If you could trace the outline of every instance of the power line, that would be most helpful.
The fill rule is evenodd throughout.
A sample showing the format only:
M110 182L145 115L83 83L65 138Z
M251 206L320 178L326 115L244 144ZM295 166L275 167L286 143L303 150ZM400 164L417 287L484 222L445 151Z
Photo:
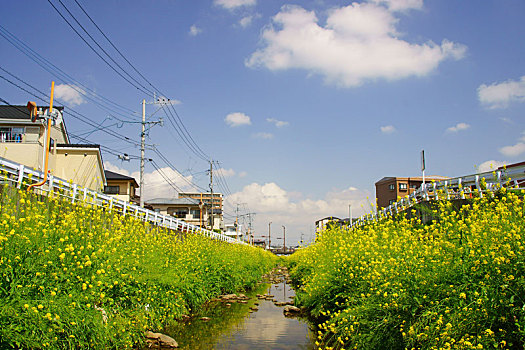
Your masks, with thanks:
M68 85L73 89L94 103L100 108L104 109L112 113L118 114L126 118L130 118L129 116L121 112L121 110L127 111L131 114L136 114L136 112L113 101L105 97L100 95L58 67L35 51L21 40L11 33L5 28L0 25L0 35L18 50L38 65L49 73L62 79L66 82L70 81L74 84Z
M134 87L138 90L144 93L149 96L153 95L151 92L138 85L135 84L121 73L102 56L75 28L64 16L55 6L51 1L52 0L47 0L48 2L55 10L59 15L69 26L92 51L101 59L114 71L125 80ZM117 65L121 70L122 68L118 64ZM58 1L65 7L60 0ZM75 20L75 18L70 14ZM107 55L105 51L103 52ZM66 7L66 11L68 11Z
M175 124L172 121L172 126L176 129L186 145L192 152L200 158L206 161L210 158L206 155L195 141L187 129L173 105L170 102L168 110L172 109L177 119L175 119L170 111L172 117ZM75 0L76 3L85 15L103 36L125 61L131 66L134 71L156 91L165 96L162 92L149 81L124 55L101 29L87 12L80 4L77 0ZM88 32L80 23L76 18L63 3L61 0L58 0L63 7L95 44L127 75L135 82L140 85L144 89L148 89L143 85L141 84L135 79L114 60ZM74 28L65 18L55 6L48 0L48 1L59 14L89 47L102 59L108 64L110 64L101 57Z
M48 102L45 98L49 99L49 95L41 91L25 81L1 67L0 69L27 86L38 92L42 96L38 96L38 95L28 90L0 74L0 78L6 81L16 87L36 98L44 103ZM96 124L84 115L78 112L71 108L69 108L69 112L72 117L84 123L96 128L98 127ZM100 131L126 142L131 144L138 145L138 142L134 141L127 137L118 134L109 132L106 128L101 128ZM63 104L60 100L56 99L58 103Z

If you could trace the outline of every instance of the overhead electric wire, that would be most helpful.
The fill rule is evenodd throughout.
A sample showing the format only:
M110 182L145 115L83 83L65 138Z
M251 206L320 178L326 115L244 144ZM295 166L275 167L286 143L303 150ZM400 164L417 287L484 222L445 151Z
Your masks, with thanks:
M153 95L151 92L135 84L127 78L112 65L89 43L63 15L60 10L57 9L51 0L47 0L48 2L55 10L59 15L69 26L94 53L101 59L114 71L125 80L130 84L140 91L144 93L149 96Z
M171 122L172 126L176 129L186 145L193 153L203 160L208 161L210 158L199 146L195 141L182 121L174 106L170 102L168 110L172 109L176 117L171 116L176 123ZM87 12L80 4L77 0L75 0L76 3L82 11L91 22L109 43L118 53L143 80L157 92L164 96L167 96L162 91L152 84L123 54L101 29ZM61 0L58 0L63 7L89 37L106 55L113 62L134 81L142 87L147 90L145 86L141 84L135 79L113 59L89 33L80 23L64 4ZM74 28L65 18L56 7L52 4L51 0L47 0L59 14L89 47L101 58L108 64L87 42Z
M183 192L173 181L169 179L169 178L157 164L156 162L152 160L151 162L153 166L157 171L171 187L175 189L178 193Z
M0 69L8 74L22 83L38 92L42 96L39 96L14 82L1 75L0 74L0 78L3 79L9 83L36 98L40 100L44 103L49 103L45 100L51 97L15 75L0 67ZM85 123L93 127L98 127L96 124L84 115L78 112L71 108L68 108L69 112L72 117ZM112 133L105 129L101 127L100 131L119 139L124 141L135 145L139 145L139 143L130 139L130 138L120 135L116 133ZM56 101L62 104L57 98ZM44 96L45 98L41 97Z
M126 118L131 118L122 111L128 111L129 114L136 114L136 112L120 104L100 95L67 73L39 54L21 40L0 25L0 35L13 46L49 73L62 79L66 82L73 82L69 86L101 108L113 113L118 114Z

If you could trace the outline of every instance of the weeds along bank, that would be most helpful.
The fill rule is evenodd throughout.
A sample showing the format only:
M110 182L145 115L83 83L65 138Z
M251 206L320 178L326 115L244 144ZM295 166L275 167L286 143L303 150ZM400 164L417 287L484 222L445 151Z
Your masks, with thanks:
M229 293L253 286L274 264L276 258L263 250L241 245L229 244L190 234L182 242L165 230L152 227L135 219L114 214L106 210L65 202L56 197L38 200L25 192L2 185L0 198L0 348L67 348L124 349L143 343L144 330L157 330L221 293Z
M476 199L458 209L450 202L440 202L433 213L440 218L429 226L413 220L384 221L350 231L332 229L322 232L315 244L292 255L289 260L293 280L301 286L297 291L299 304L308 308L320 320L319 343L325 349L508 349L522 349L525 342L525 232L523 193L508 193L504 191L495 198Z

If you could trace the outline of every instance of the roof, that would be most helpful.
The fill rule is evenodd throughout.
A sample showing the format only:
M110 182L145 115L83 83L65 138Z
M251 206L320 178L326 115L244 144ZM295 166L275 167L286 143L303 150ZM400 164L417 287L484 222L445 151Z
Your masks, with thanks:
M384 177L375 183L376 185L380 183L389 182L394 180L409 181L423 181L423 180L422 176L415 176L413 177ZM428 175L430 176L425 176L425 181L431 182L432 181L439 181L449 179L449 177L434 175Z
M138 184L135 179L135 178L121 174L111 171L107 170L103 171L105 172L106 180L117 180L128 181L132 181L136 188L137 186L138 188Z
M195 199L189 198L154 198L156 199L151 199L145 202L148 204L151 205L194 205L192 206L196 205L198 206L200 201Z
M0 108L0 119L11 119L26 120L30 121L30 115L29 111L26 106L16 105L2 105ZM56 109L63 112L64 108L63 106L55 106ZM39 106L38 109L42 109L44 110L49 108L49 106Z
M60 143L62 144L57 144L57 147L62 148L93 148L100 149L100 145L96 144L76 144L66 143L68 144Z

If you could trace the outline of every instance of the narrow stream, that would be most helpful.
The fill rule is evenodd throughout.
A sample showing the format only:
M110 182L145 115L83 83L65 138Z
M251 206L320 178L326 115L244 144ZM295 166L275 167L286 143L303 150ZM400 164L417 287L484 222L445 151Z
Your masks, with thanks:
M284 282L279 283L263 283L254 290L246 294L246 301L238 301L226 302L216 301L209 304L201 311L185 322L173 326L165 330L165 333L176 339L181 349L273 349L314 349L315 336L310 328L309 324L306 319L285 317L283 313L284 307L275 305L273 301L282 302L292 301L295 294L292 288ZM274 301L256 297L261 294L272 295ZM210 320L203 320L202 317L208 317Z

